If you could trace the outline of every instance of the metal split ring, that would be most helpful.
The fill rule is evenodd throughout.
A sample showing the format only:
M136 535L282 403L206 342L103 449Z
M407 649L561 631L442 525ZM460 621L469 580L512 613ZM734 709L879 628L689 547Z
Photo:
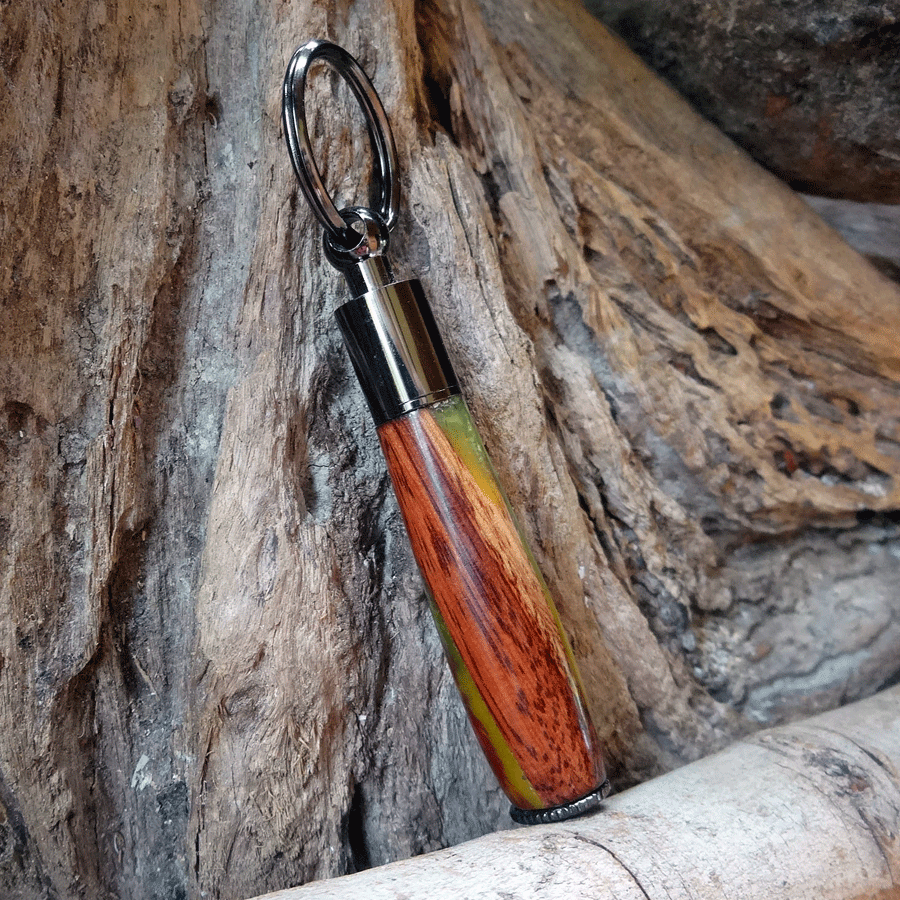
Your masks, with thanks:
M333 245L352 253L360 244L360 233L352 227L345 215L363 222L367 232L371 231L364 214L372 212L388 231L397 221L400 193L397 154L389 123L382 104L372 84L355 58L342 48L328 41L311 40L297 49L290 60L283 84L282 120L289 153L303 193ZM307 75L312 64L316 59L328 63L348 83L364 115L376 162L376 172L372 184L372 211L362 207L349 207L339 211L327 191L314 158L306 119L305 96Z
M345 270L347 266L369 257L383 255L387 250L389 242L389 231L383 218L372 210L365 207L347 207L340 210L341 217L348 224L349 238L354 242L350 246L338 244L334 241L329 230L323 231L323 245L325 254L330 263L339 269ZM362 229L353 227L353 222L358 222Z

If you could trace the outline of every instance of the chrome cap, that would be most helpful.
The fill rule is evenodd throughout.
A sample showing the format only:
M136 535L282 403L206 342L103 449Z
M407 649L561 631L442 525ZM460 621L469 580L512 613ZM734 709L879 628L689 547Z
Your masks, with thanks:
M460 393L456 377L419 280L409 280L377 287L344 304L337 309L336 316L355 370L377 425Z

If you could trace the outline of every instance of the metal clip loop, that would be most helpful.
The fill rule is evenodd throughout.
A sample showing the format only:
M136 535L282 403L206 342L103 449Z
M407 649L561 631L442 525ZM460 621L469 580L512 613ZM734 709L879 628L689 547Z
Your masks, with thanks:
M327 191L314 158L306 121L305 96L307 74L313 61L321 60L331 65L348 84L357 100L364 115L376 160L377 170L373 180L372 192L377 210L370 210L386 229L392 228L397 220L400 190L396 149L388 120L382 104L372 84L355 58L342 48L328 41L311 40L297 49L290 60L283 84L282 120L289 154L303 193L332 242L341 248L359 253L360 234L344 216L349 211L353 219L360 219L357 207L339 211Z

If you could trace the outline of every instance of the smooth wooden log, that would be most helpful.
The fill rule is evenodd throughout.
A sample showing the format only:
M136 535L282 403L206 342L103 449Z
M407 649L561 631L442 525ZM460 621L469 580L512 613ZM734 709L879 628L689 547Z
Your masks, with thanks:
M454 848L350 876L266 895L265 900L414 900L441 897L486 900L517 898L608 900L718 900L727 896L747 900L812 897L818 900L896 900L900 890L900 687L867 700L796 724L762 732L715 755L610 798L601 812L571 822L496 833Z

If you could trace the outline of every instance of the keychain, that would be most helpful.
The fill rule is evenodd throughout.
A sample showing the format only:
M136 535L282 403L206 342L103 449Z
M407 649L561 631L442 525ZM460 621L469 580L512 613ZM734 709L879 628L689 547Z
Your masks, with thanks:
M283 87L283 124L290 157L304 194L323 229L325 257L344 274L353 298L336 309L338 324L373 417L398 502L452 673L479 741L502 788L512 802L511 818L525 824L558 821L595 809L609 792L601 750L587 711L575 661L547 587L496 477L464 399L419 280L395 280L386 254L391 230L397 221L400 195L396 148L382 103L358 62L347 51L330 42L313 40L300 47L290 60ZM305 114L304 96L309 68L317 59L328 64L348 83L364 114L377 163L370 207L335 208L313 158Z

